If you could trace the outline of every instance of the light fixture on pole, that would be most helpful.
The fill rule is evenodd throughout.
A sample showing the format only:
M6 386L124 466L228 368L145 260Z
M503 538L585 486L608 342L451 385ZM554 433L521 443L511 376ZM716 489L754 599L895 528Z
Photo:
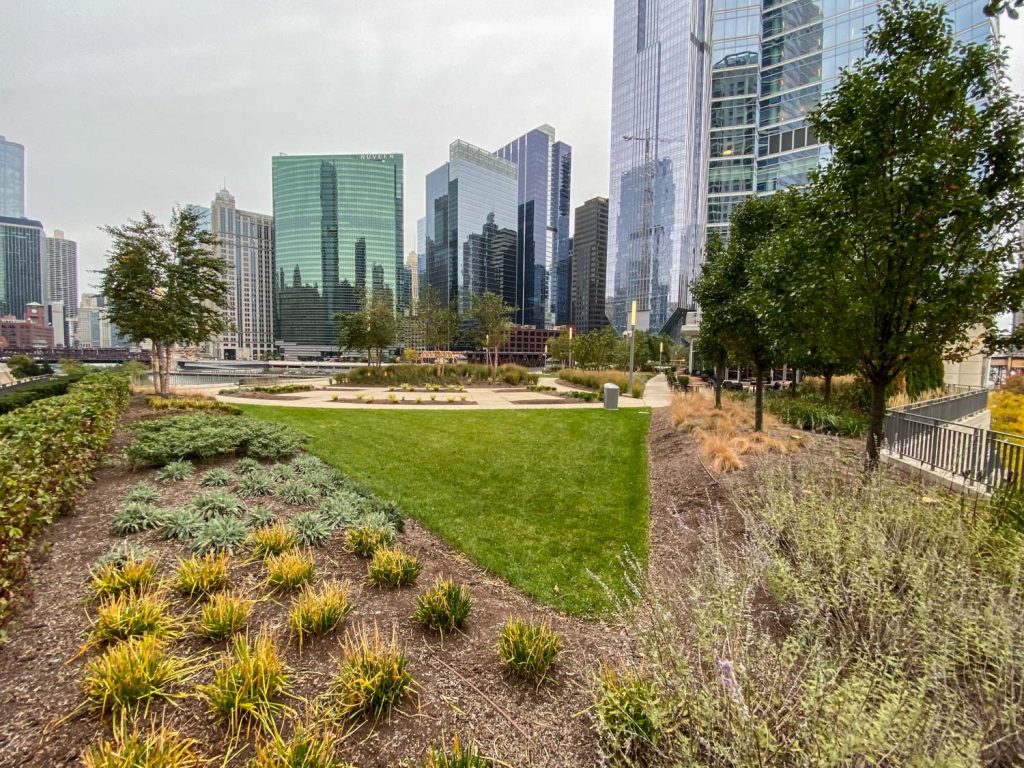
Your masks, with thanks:
M659 343L659 368L662 364L662 360L664 348L664 342L662 341L660 342Z
M634 365L635 336L637 305L637 300L633 299L631 304L630 321L630 340L629 363L628 386L629 394L632 395L633 389Z
M573 366L572 350L573 332L573 326L569 326L569 368L571 369Z

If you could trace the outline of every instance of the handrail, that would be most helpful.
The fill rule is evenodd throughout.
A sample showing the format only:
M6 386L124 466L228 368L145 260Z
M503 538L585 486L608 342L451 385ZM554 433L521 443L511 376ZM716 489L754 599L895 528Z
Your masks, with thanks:
M32 382L45 380L55 378L56 374L45 374L39 376L27 377L19 379L7 384L0 384L0 390L16 388Z

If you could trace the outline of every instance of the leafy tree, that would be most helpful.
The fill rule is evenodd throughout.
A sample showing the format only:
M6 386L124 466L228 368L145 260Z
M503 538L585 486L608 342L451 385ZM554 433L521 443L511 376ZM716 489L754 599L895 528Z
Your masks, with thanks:
M859 370L872 387L867 467L877 466L882 439L887 387L913 361L935 353L948 357L967 353L968 329L978 323L989 329L990 346L1000 342L995 316L1024 302L1024 275L1009 266L1016 246L1011 237L1024 213L1024 112L1007 85L1003 54L992 47L955 42L943 8L903 0L879 8L880 24L867 35L867 57L846 71L810 121L818 137L832 146L832 160L814 182L816 200L840 240L829 264L834 299L846 308L849 321L842 326L856 352Z
M417 306L416 320L421 335L427 348L440 352L449 350L459 325L457 308L454 301L446 307L441 304L439 292L436 288L427 285ZM438 377L443 375L444 357L440 355L436 357Z
M722 385L725 377L728 353L724 341L729 322L728 305L736 296L735 289L726 281L728 276L723 267L725 249L718 232L709 232L705 248L704 269L693 287L694 297L701 308L699 334L695 342L695 351L702 360L714 367L715 408L721 409Z
M366 349L368 364L373 362L373 351L376 351L376 361L378 368L382 363L384 350L393 345L398 331L398 322L390 292L376 292L368 301L364 293L360 295L359 309L353 312L339 313L339 346L350 349Z
M7 364L14 378L18 379L36 376L40 376L52 373L52 369L46 362L38 363L27 355L22 354L13 355L8 359Z
M500 348L507 343L510 336L515 307L506 304L501 296L488 291L480 295L473 295L471 301L470 317L474 330L474 335L477 343L483 346L488 355L488 360L492 367L492 378L497 378L498 358Z
M200 344L226 329L223 312L228 290L223 277L225 265L212 251L217 239L202 227L198 208L174 208L168 229L158 223L153 215L144 211L139 220L131 220L124 226L103 228L113 239L106 269L102 273L102 291L107 303L107 317L133 342L152 341L155 376L154 387L162 394L168 394L171 352L175 344Z
M371 347L368 311L364 303L360 301L360 308L354 311L338 313L337 318L339 325L339 347L354 350L365 350L368 365L371 361Z
M567 364L571 356L570 354L571 346L577 337L570 341L568 329L563 329L557 336L551 337L548 341L548 354L553 358L558 360L563 364Z
M79 360L71 359L62 359L58 361L62 375L84 375L87 370L87 366Z

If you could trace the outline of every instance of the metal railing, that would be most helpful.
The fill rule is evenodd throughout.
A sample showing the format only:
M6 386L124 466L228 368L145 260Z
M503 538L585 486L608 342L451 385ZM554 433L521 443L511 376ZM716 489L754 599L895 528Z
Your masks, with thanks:
M25 386L31 383L55 378L55 374L45 374L39 376L27 377L19 379L7 384L0 384L0 390L17 389Z
M955 386L947 386L946 391L951 393L943 397L911 403L890 409L888 413L908 413L947 422L956 422L974 414L987 410L989 390L977 387Z

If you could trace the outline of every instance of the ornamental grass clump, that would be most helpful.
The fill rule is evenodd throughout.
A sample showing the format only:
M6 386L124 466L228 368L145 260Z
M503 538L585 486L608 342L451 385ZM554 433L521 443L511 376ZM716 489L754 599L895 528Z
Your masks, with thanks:
M159 527L162 523L165 515L165 511L146 502L134 501L127 501L119 507L114 517L112 526L115 533L121 535L132 534Z
M376 550L382 547L389 547L395 542L396 534L391 527L367 525L364 524L348 529L346 533L346 543L348 550L363 557L372 557Z
M112 560L94 568L91 574L91 587L94 594L100 598L127 593L139 594L156 584L157 563L151 556L144 556L138 560L133 554L124 560Z
M265 561L268 572L268 583L277 590L295 589L313 580L316 568L312 553L305 550L292 550L276 555L268 556Z
M316 511L305 511L294 516L289 523L298 543L303 546L322 546L330 539L332 528L327 520Z
M210 552L233 552L239 550L245 541L248 534L248 529L243 521L234 516L219 516L207 520L192 543L192 549L195 553L202 554Z
M154 476L157 481L162 482L182 481L191 478L194 474L195 470L194 466L190 461L182 460L176 460L168 463L159 469Z
M213 468L204 473L200 480L200 485L204 487L223 487L232 485L236 479L235 474L226 468Z
M197 630L198 634L210 640L217 642L225 640L243 630L250 619L253 607L253 601L239 594L221 592L211 595L208 601L201 607Z
M355 768L353 766L340 760L337 755L343 742L343 737L330 727L321 723L308 722L296 725L290 736L286 740L275 730L271 736L257 745L255 755L249 768Z
M190 502L189 507L200 514L205 520L220 516L239 516L243 511L243 506L237 495L223 491L206 491L198 495Z
M93 646L148 635L166 637L174 633L178 625L166 600L162 597L152 593L136 593L124 592L104 599L97 608L90 631L88 645Z
M273 716L283 708L278 699L286 692L291 672L280 655L275 639L270 634L261 634L251 640L245 636L235 637L230 652L225 653L215 669L212 682L197 687L198 693L214 713L226 721L232 731L255 724L266 729L271 728Z
M603 755L608 765L627 767L653 764L662 731L668 724L657 689L652 682L641 676L605 665L600 674L594 710L597 730Z
M87 664L83 685L88 701L102 711L116 713L137 708L158 699L169 701L182 697L174 691L194 673L196 667L187 660L169 655L163 639L154 635L146 635L110 646L104 653Z
M368 566L368 579L371 584L380 587L396 588L413 585L424 568L416 556L406 553L402 548L393 548L381 547L376 549Z
M365 628L347 635L343 646L344 658L331 690L330 699L335 712L343 719L362 717L376 720L389 713L405 697L413 692L415 683L407 668L407 658L398 647L397 636L393 631L390 641L383 641L376 626L371 633Z
M428 753L426 761L422 764L422 768L493 768L494 763L481 755L474 745L462 745L457 735L453 737L451 747L431 746Z
M468 588L463 585L456 585L452 579L438 576L432 586L418 596L414 618L418 622L429 628L444 634L461 628L470 612L472 604Z
M244 457L237 460L235 464L235 471L242 477L251 473L259 471L262 469L262 465L258 460L247 457Z
M258 469L244 473L235 488L238 495L245 498L256 498L269 496L273 494L274 490L275 480L267 471Z
M229 558L226 553L210 552L202 556L195 556L179 561L176 576L175 586L178 591L191 597L208 595L212 593L226 588L228 584L228 568Z
M305 475L313 474L328 468L328 466L323 461L316 457L308 454L303 454L293 459L289 463L298 474Z
M136 502L146 504L154 504L159 501L161 494L160 490L155 486L147 482L140 482L130 488L124 498L124 502Z
M188 507L177 508L164 513L159 531L165 539L180 541L188 541L198 536L206 522L200 513Z
M257 504L250 508L248 514L244 517L244 522L249 529L254 530L270 526L276 523L277 517L273 511L267 507L259 504Z
M320 492L303 478L296 477L284 480L276 487L275 495L284 502L298 506L308 506L316 502L320 496Z
M185 737L165 726L153 727L147 732L139 733L134 726L123 720L115 724L114 732L111 739L102 736L82 753L81 764L84 768L201 768L205 762L197 753L197 741Z
M332 530L347 527L354 524L359 520L362 505L365 500L354 492L343 490L337 490L330 495L317 507L316 511Z
M296 535L292 528L280 523L256 529L249 533L248 541L254 555L261 557L266 557L272 555L278 555L296 546Z
M303 587L290 612L288 622L290 630L298 638L300 649L306 636L320 636L330 633L338 628L352 609L349 597L349 584L330 580L315 587L308 584Z
M564 646L562 638L552 630L546 622L528 622L520 617L510 617L499 634L498 652L501 662L515 675L522 678L543 680Z

